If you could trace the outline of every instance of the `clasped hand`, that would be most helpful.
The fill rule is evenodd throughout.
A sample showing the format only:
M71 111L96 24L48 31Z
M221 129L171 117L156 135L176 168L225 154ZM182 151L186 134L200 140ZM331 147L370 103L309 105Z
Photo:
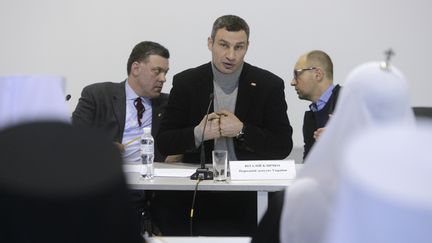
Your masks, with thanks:
M205 121L207 118L207 124L205 128L204 135L204 141L213 139L221 137L234 137L240 132L243 127L243 123L231 112L224 109L220 110L221 111L214 112L203 118L198 126L201 132L204 128Z

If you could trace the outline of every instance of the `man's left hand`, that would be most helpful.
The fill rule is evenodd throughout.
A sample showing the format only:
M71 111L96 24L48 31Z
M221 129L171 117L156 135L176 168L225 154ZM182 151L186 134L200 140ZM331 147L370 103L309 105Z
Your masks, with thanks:
M216 113L221 116L220 117L220 130L221 136L228 137L234 137L240 132L243 127L243 123L231 112L227 110L223 109L217 112Z
M316 141L319 137L320 137L323 132L324 132L325 128L319 128L315 131L314 132L313 136Z

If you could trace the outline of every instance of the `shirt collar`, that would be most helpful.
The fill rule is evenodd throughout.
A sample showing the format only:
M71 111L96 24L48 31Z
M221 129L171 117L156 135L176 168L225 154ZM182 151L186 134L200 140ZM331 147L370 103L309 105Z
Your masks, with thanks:
M313 103L309 106L312 111L314 112L319 111L324 108L325 104L327 103L330 98L331 97L334 86L332 83L321 96L317 101Z
M126 100L134 100L139 97L144 101L144 103L150 104L151 103L149 98L141 97L138 95L136 93L130 86L128 82L128 79L126 79L125 91L126 93Z

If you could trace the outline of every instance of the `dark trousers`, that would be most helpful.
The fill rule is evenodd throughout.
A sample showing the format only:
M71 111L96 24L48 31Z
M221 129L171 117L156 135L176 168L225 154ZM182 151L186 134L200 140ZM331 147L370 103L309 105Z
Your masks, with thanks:
M198 191L196 196L194 216L192 223L192 235L197 236L254 236L257 226L256 217L257 207L256 192L240 192ZM159 228L162 234L166 236L189 236L191 232L190 227L190 212L193 196L193 191L157 191L154 198L152 199L150 209L153 221Z
M284 201L284 197L285 191L277 191L279 192L270 193L269 198L268 209L259 223L257 231L252 240L251 243L279 243L280 241L279 235L280 231L280 222Z
M152 218L150 211L150 205L151 199L154 195L154 191L129 190L129 200L134 211L134 219L136 224L139 228L138 231L143 235L145 231L150 235L160 235L160 232L157 226L153 223Z

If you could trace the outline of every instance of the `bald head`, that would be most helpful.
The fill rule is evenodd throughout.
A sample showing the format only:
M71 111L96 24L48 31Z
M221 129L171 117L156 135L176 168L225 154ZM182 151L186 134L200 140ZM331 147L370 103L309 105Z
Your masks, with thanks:
M332 81L333 79L333 64L331 58L324 52L320 50L313 50L315 51L311 51L306 54L305 55L305 59L308 66L317 67L318 67L322 68L325 73L325 77L330 80Z
M300 56L294 68L294 77L291 82L291 86L294 86L297 93L300 99L309 100L313 102L317 101L322 94L327 90L329 86L333 84L333 64L329 56L324 52L319 50L315 50L304 54Z

